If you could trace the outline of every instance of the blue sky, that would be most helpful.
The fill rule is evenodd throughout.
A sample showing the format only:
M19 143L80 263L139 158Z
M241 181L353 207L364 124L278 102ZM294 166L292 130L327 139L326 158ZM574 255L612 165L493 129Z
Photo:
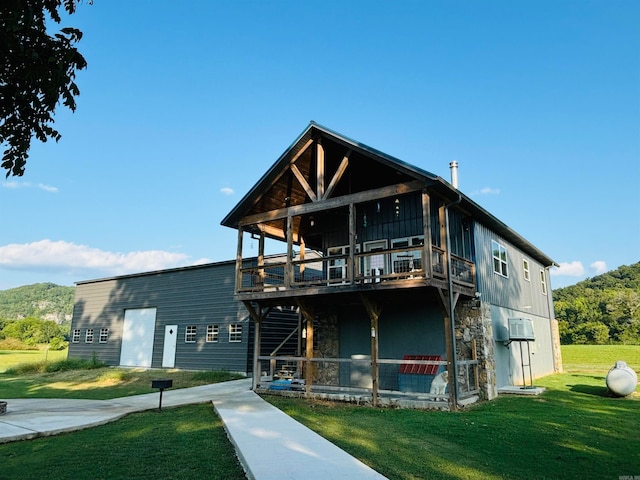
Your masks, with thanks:
M0 180L0 200L3 210L0 232L0 290L43 281L72 286L75 281L235 258L236 232L219 225L222 219L312 120L363 143L448 179L450 161L458 160L460 189L560 264L551 274L554 289L640 260L640 3L635 0L597 1L322 1L148 1L96 0L61 22L85 32L79 48L90 65L76 77L81 92L75 114L59 107L55 125L62 135L61 142L33 143L25 175Z

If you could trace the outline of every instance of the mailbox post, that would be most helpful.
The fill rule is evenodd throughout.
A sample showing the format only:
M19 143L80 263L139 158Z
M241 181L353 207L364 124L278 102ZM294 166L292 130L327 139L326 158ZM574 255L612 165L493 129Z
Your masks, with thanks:
M172 386L172 380L170 379L162 379L158 380L152 380L152 388L156 388L160 390L159 406L158 410L161 411L162 407L162 397L164 389L173 387Z

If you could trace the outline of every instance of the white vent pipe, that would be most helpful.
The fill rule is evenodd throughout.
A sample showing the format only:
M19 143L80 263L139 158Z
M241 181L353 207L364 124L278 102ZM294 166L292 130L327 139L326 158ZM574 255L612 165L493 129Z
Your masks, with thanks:
M449 163L451 173L451 183L454 188L458 189L458 162L454 160Z

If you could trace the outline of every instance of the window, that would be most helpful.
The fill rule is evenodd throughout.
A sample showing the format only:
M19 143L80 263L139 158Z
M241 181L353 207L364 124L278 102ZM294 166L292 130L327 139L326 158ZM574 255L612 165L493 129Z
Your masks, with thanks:
M197 326L195 325L189 325L186 327L185 334L185 343L195 343L196 339L197 330Z
M501 275L506 277L508 276L507 261L507 252L505 247L497 242L492 240L492 244L493 266L494 272Z
M85 343L93 343L94 335L94 330L92 329L87 329L86 332L85 339Z
M107 343L108 339L108 335L109 329L107 328L101 328L100 330L99 343Z
M72 343L79 343L80 341L80 333L81 333L80 329L74 329L72 333Z
M526 281L530 281L530 274L529 263L527 259L523 259L523 272L524 278Z
M218 325L208 325L207 327L206 342L210 343L217 342L218 342L218 337L219 329Z
M242 340L242 325L236 324L232 324L230 325L229 326L229 342L241 342Z
M411 272L422 269L422 246L424 243L423 236L414 236L416 237L393 239L391 242L391 246L393 250L398 249L406 249L401 252L394 252L391 256L393 273L400 273Z
M541 287L542 293L543 295L547 295L547 287L546 280L545 271L541 269L540 272Z

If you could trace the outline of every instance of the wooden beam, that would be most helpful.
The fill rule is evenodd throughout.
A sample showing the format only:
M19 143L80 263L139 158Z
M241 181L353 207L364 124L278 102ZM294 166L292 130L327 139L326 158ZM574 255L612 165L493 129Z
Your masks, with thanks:
M318 198L305 178L296 165L291 165L291 170L294 175L309 197L312 202L316 202Z
M321 142L321 138L318 138L316 144L317 152L317 188L316 190L318 198L324 198L325 184L325 160L324 149Z
M237 245L236 268L236 287L235 291L237 292L242 286L242 272L241 267L242 269L243 247L243 228L239 226L238 231Z
M371 324L371 363L372 385L372 406L377 406L378 401L379 379L378 353L379 323L379 317L382 311L382 307L366 295L361 294L360 297L370 318Z
M306 348L305 355L306 359L305 366L305 392L308 397L311 392L311 388L314 381L313 371L314 371L312 359L314 357L313 346L314 324L314 310L301 300L295 300L300 310L306 321Z
M431 220L430 197L425 187L422 193L422 206L423 228L424 241L423 248L423 263L422 267L426 277L432 277L432 251Z
M424 183L420 181L409 181L409 182L392 185L371 190L342 196L312 203L302 204L246 216L239 221L239 226L245 226L269 222L285 218L289 215L295 216L302 215L344 207L352 203L356 204L370 201L404 194L422 190Z
M350 149L343 158L338 168L325 192L322 198L324 200L328 199L332 194L347 168L349 163L349 157L352 151Z
M255 324L254 346L253 357L253 380L252 389L255 390L260 382L261 373L260 364L258 358L260 356L261 332L262 321L265 315L264 315L259 306L256 310L250 301L243 301L244 305Z

